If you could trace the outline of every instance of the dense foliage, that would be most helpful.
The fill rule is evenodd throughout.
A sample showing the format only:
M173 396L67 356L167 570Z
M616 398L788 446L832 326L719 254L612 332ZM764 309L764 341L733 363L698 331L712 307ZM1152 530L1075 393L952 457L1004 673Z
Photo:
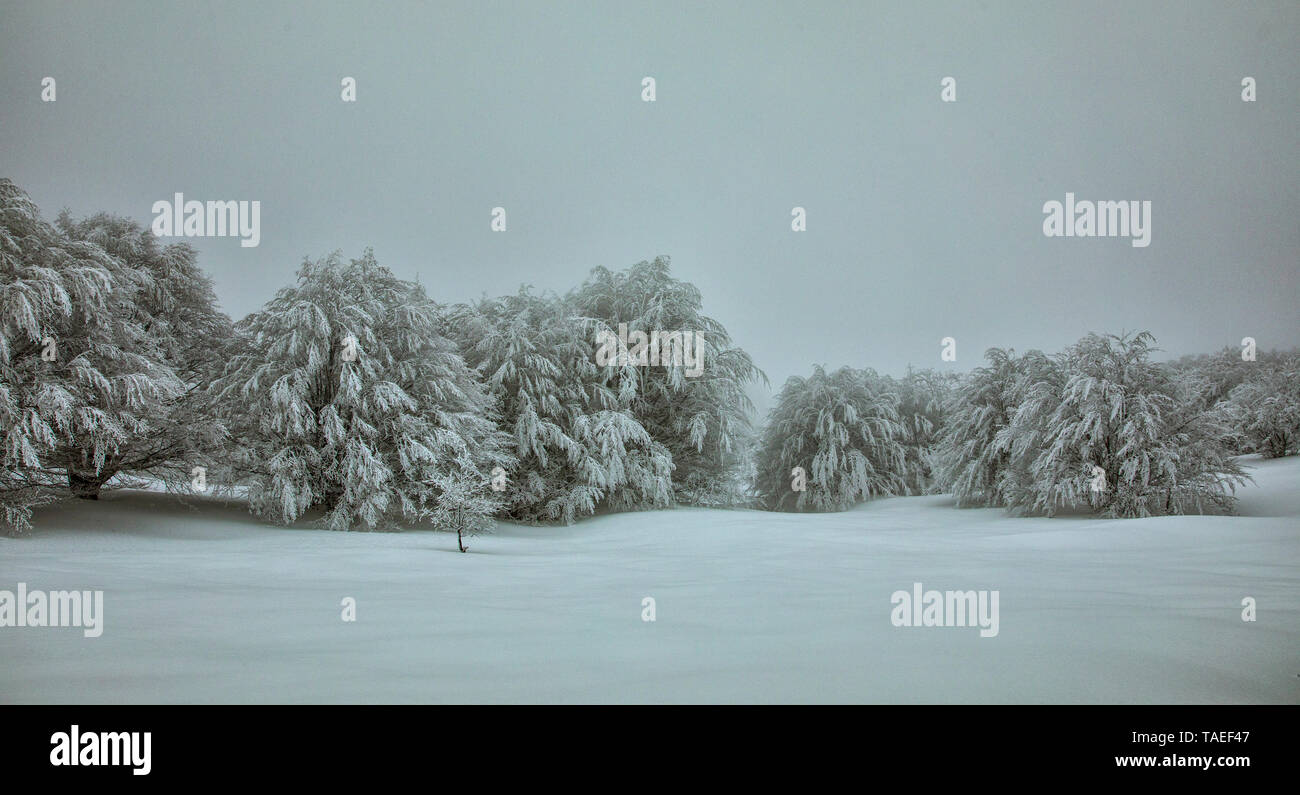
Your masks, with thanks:
M1058 354L989 349L985 364L963 375L911 368L899 379L847 366L785 381L762 429L755 425L749 391L767 379L719 321L705 314L699 289L672 276L666 256L619 271L597 268L567 295L518 293L445 307L377 263L373 253L303 262L293 283L236 325L218 310L213 287L189 245L165 245L132 220L106 215L46 222L30 199L9 180L0 182L0 523L12 533L29 530L33 507L60 497L96 498L102 489L145 482L188 491L195 471L247 498L253 512L282 524L317 515L326 528L351 529L424 525L472 536L498 519L566 523L603 510L646 510L681 504L832 512L878 496L952 492L958 506L995 506L1038 515L1079 509L1116 517L1233 510L1235 488L1246 480L1238 455L1285 456L1300 451L1300 354L1226 349L1161 364L1151 334L1088 335Z
M385 519L398 518L411 523L430 520L440 510L454 510L477 526L486 523L496 504L487 493L491 469L509 463L494 421L491 398L446 335L439 308L418 285L398 279L369 253L345 263L337 255L301 265L296 286L283 288L264 309L240 321L227 370L214 388L235 437L242 441L233 454L235 474L247 483L250 504L257 513L282 523L292 522L310 508L322 508L327 528L378 527ZM478 494L466 494L451 485L463 481L481 485Z

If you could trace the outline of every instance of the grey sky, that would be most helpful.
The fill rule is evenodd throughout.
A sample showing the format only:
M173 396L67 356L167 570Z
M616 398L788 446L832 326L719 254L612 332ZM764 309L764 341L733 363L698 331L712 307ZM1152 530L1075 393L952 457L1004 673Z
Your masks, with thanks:
M260 199L261 246L243 249L235 238L193 240L229 314L240 318L290 281L303 256L374 249L379 261L448 302L515 291L521 282L563 292L598 264L617 269L664 253L777 385L816 362L901 372L908 363L940 367L940 338L956 337L959 370L974 366L989 345L1057 350L1091 330L1150 329L1170 354L1209 351L1253 335L1262 349L1299 345L1299 3L768 3L476 2L458 3L2 3L0 11L0 172L28 191L51 219L64 205L80 216L103 209L149 222L151 203L182 191L190 199ZM1071 191L1080 199L1153 201L1152 245L1134 249L1126 239L1048 239L1042 233L1042 204ZM957 78L957 103L940 102L940 78ZM358 103L339 101L343 76L358 80ZM508 232L490 232L490 209L508 210ZM807 207L808 232L790 231L790 210ZM641 78L657 78L658 102L641 102ZM40 102L40 81L57 78L57 103ZM1240 80L1255 77L1259 101L1242 103Z

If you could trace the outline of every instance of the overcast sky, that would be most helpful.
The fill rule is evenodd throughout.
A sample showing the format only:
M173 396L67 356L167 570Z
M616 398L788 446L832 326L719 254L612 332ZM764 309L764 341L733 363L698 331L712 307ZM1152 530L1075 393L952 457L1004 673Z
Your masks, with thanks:
M152 203L182 191L188 199L257 199L262 205L260 246L243 249L236 238L193 239L227 313L240 318L290 282L303 257L374 248L380 262L447 302L516 291L521 282L564 292L598 265L619 269L663 253L672 257L674 274L701 287L707 312L722 321L777 385L816 362L900 373L908 365L969 369L989 346L1058 350L1089 331L1151 330L1169 355L1213 350L1253 335L1262 349L1300 345L1300 179L1300 3L789 2L474 3L0 3L0 172L28 191L51 220L63 206L80 215L105 210L150 222ZM1151 244L1137 249L1126 239L1044 237L1042 206L1068 192L1080 199L1152 201ZM956 365L940 363L940 338L957 339ZM39 101L44 76L57 78L57 102ZM790 231L793 206L807 208L807 232ZM344 76L357 79L357 103L339 99ZM507 210L508 232L490 231L494 206ZM957 102L939 100L944 76L956 78ZM1240 100L1245 75L1257 79L1257 102ZM645 75L657 80L657 102L640 99Z

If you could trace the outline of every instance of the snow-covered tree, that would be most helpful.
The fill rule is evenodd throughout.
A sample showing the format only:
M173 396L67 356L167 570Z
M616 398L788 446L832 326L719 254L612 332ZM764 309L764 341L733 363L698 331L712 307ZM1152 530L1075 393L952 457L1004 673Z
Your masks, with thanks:
M70 239L92 243L109 254L114 285L111 306L113 342L128 366L166 386L149 391L140 390L137 401L131 404L132 390L100 396L100 407L130 415L133 421L122 423L123 436L96 466L92 447L78 439L62 446L61 457L77 496L95 498L105 483L118 474L152 477L174 487L189 488L193 467L211 467L226 435L206 392L224 362L219 352L232 333L230 319L218 310L211 281L197 265L195 250L187 244L159 245L154 234L129 219L102 214L77 222L65 213L58 220L58 227Z
M510 435L517 464L503 483L504 516L521 521L561 521L569 523L604 506L616 509L638 509L668 506L671 499L671 458L666 448L654 440L628 409L628 401L610 389L608 368L596 366L592 353L590 324L577 319L568 303L554 296L536 296L523 287L517 294L454 308L452 328L469 364L478 370L498 402L502 429Z
M459 473L448 471L435 475L434 484L438 492L438 499L432 505L426 518L427 523L437 530L457 533L458 549L463 553L469 551L464 539L489 531L493 524L491 517L501 507L501 503L492 492L485 489L481 483L461 477Z
M1225 408L1229 421L1245 436L1247 450L1260 453L1264 458L1277 458L1295 453L1300 447L1300 356L1291 356L1271 361L1263 360L1248 364L1256 366L1249 378L1231 390Z
M0 464L0 497L6 525L19 531L29 528L31 506L66 493L95 497L101 485L149 444L144 440L165 426L172 407L184 392L184 384L165 357L166 336L155 333L139 310L162 291L148 268L104 250L95 239L65 217L58 227L45 223L29 198L9 180L0 180L0 424L4 437L3 460Z
M418 285L397 278L367 251L362 258L343 263L337 255L301 265L295 286L284 288L262 310L240 321L229 364L213 390L240 445L233 467L247 482L253 511L286 524L313 507L325 510L324 525L332 529L371 528L399 519L409 523L437 520L443 499L459 503L463 521L481 521L496 503L490 490L490 470L511 465L494 422L491 398L446 335L441 310ZM453 481L477 488L482 500L473 500L450 486Z
M698 287L671 277L669 258L661 256L617 273L601 268L594 269L582 286L567 297L577 313L596 323L592 330L615 334L623 323L630 331L697 334L700 341L698 375L691 376L688 366L638 366L634 363L614 368L612 386L654 440L663 444L672 455L674 495L678 501L693 504L716 504L740 500L745 486L741 481L753 433L751 415L755 409L745 389L752 383L768 381L746 352L734 345L724 325L702 312L702 297Z
M1232 390L1256 372L1256 363L1242 360L1239 349L1228 347L1214 353L1183 357L1166 365L1172 377L1176 381L1185 401L1195 404L1199 410L1209 410L1226 399ZM1269 356L1261 351L1261 358Z
M67 478L51 459L61 444L76 438L88 439L100 461L115 448L113 420L93 403L92 387L108 382L87 353L86 339L109 324L112 281L108 255L92 244L69 240L41 218L39 210L24 192L7 179L0 179L0 429L4 434L0 465L0 517L11 532L29 531L32 507L54 498L59 481ZM84 432L103 427L103 433Z
M988 364L966 375L949 399L944 426L934 456L937 488L953 492L959 507L1005 505L1007 485L1023 478L1027 463L1037 452L1029 443L1029 435L1021 437L1014 458L1010 442L1003 433L1009 427L1021 404L1032 397L1038 406L1051 397L1050 385L1059 379L1059 370L1051 359L1038 351L1031 351L1018 358L1012 350L992 348L984 353Z
M1009 424L999 430L993 440L993 450L1004 455L995 485L995 504L1021 511L1027 501L1031 500L1039 478L1034 467L1040 454L1047 444L1048 426L1044 418L1059 406L1068 376L1067 354L1048 356L1037 350L1032 350L1014 360L1014 376L1008 384L1004 397L1007 405L1014 407Z
M929 494L934 490L937 447L947 420L947 412L960 380L955 374L941 373L931 369L914 370L910 365L905 376L893 382L899 398L898 413L903 432L899 440L905 451L905 465L904 476L908 494Z
M1064 353L1062 378L1040 378L1029 383L1010 425L999 432L993 446L1008 452L1012 463L1029 461L1025 479L1004 479L1001 491L1011 508L1051 515L1061 508L1088 507L1115 518L1232 509L1234 488L1247 480L1227 449L1230 431L1220 415L1209 412L1183 412L1167 370L1149 360L1155 338L1146 332L1131 335L1087 335Z
M900 441L905 432L898 419L898 396L889 381L872 371L843 367L828 375L819 364L809 378L792 377L786 381L769 415L757 461L756 490L767 509L794 511L839 511L876 496L905 493L906 452Z

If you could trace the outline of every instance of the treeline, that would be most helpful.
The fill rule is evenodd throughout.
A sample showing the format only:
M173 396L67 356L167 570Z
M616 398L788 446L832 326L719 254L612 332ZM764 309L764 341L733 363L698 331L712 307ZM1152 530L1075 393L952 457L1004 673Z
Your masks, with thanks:
M567 522L604 510L641 510L678 504L836 511L877 496L952 491L961 505L995 505L1044 514L1080 506L1118 517L1231 508L1231 489L1245 477L1230 456L1251 450L1274 456L1295 452L1300 426L1296 357L1270 353L1245 363L1236 351L1155 365L1149 335L1089 336L1059 355L990 350L987 364L964 376L911 370L901 379L848 368L788 380L759 435L746 389L767 379L717 321L703 314L699 290L671 276L666 257L616 272L598 268L564 296L530 290L465 304L439 304L419 284L399 279L373 256L311 260L261 309L235 324L219 310L211 282L186 243L163 244L135 221L103 214L77 221L64 212L52 224L14 183L0 179L0 518L10 532L28 531L35 506L64 497L98 498L102 489L160 483L175 491L238 490L257 516L287 524L315 511L329 529L369 529L420 524L471 533L498 518L527 522ZM650 357L638 331L672 340ZM596 355L597 341L616 339L621 347L614 358Z
M218 486L242 490L255 514L283 524L320 510L325 527L350 530L419 523L471 532L496 517L525 521L570 521L599 510L733 504L745 498L747 456L754 432L746 386L766 379L717 321L703 314L699 290L671 277L666 257L617 273L599 268L567 295L519 293L472 304L442 305L380 265L370 251L348 262L335 255L302 264L294 285L282 289L261 310L234 324L218 310L212 287L186 244L164 245L134 221L103 215L77 222L64 213L51 225L13 182L0 180L0 500L0 516L10 530L27 531L34 506L66 496L97 498L102 488L156 482L181 491ZM695 332L691 363L642 366L635 355L599 365L592 352L598 333L616 339L621 328Z
M1153 363L1154 337L1142 332L1122 335L1089 334L1059 354L989 349L985 364L960 377L921 370L898 380L871 371L843 368L829 375L819 366L810 378L792 378L785 384L770 415L757 458L757 493L762 506L776 510L843 510L857 502L881 495L953 493L959 506L1001 506L1014 512L1050 515L1065 509L1088 510L1113 517L1232 511L1235 488L1248 479L1233 457L1252 451L1271 458L1295 453L1300 442L1300 355L1265 352L1248 361L1237 348L1168 363Z

